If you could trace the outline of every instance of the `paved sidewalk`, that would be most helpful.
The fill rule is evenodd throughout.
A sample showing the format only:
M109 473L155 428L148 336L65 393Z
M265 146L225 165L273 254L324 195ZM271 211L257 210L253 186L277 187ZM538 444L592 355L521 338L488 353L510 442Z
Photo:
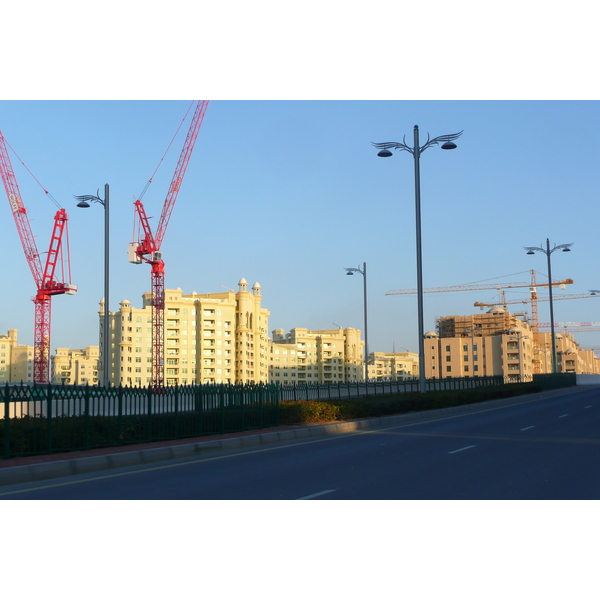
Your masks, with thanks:
M102 470L145 464L173 459L198 456L208 452L225 451L279 442L283 442L397 425L410 421L430 419L454 413L476 410L488 410L494 407L534 399L567 391L557 390L443 409L401 414L386 417L308 425L281 426L249 431L124 446L103 448L46 455L0 459L0 486L49 479Z

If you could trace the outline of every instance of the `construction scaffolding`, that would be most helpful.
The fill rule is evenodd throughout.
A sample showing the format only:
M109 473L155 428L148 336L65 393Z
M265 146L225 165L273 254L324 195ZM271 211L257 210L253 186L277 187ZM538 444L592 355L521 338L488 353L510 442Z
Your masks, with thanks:
M513 327L522 327L524 322L511 314L505 309L498 306L483 314L479 314L463 316L447 316L436 319L436 325L437 333L440 338L471 337L483 337L499 335L503 334Z

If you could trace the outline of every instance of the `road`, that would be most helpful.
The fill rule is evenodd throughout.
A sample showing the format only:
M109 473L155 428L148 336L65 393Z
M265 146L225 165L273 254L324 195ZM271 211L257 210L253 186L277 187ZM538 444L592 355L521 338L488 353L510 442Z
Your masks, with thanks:
M540 397L523 397L519 403L503 406L474 406L462 413L388 427L226 452L206 454L191 458L0 488L0 499L216 499L277 500L308 499L338 500L403 499L600 499L600 387L587 386L547 393Z

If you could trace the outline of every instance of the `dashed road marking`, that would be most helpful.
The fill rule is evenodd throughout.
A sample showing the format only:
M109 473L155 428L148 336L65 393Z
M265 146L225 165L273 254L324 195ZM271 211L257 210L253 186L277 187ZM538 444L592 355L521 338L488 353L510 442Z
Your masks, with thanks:
M525 431L536 427L534 426L527 426L529 427L522 428L521 431Z
M448 452L448 454L452 454L456 453L476 447L476 445L471 445L459 449Z
M309 495L299 498L296 499L298 500L307 500L322 496L337 491L334 489L329 489L331 490L326 490Z
M563 418L569 416L568 414L564 414L558 417L559 418Z

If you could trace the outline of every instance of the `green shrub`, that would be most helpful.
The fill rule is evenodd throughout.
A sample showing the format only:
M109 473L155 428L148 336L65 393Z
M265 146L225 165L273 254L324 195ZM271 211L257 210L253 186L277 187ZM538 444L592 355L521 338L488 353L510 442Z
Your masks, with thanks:
M422 394L416 393L370 396L354 400L339 400L281 401L280 406L280 424L287 425L317 423L394 415L418 411L434 410L483 402L490 400L532 393L541 392L541 386L530 384L516 384L461 390L433 391Z

